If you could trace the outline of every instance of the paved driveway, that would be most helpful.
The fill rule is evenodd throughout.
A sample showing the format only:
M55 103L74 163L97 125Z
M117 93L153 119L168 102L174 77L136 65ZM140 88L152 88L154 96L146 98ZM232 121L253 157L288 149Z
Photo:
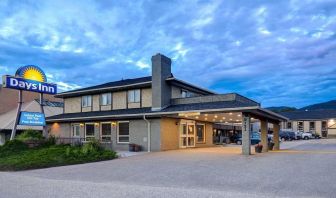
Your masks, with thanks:
M102 162L37 170L11 173L0 173L0 197L117 197L244 197L335 197L336 185L335 181L336 175L335 167L336 163L336 140L311 140L307 141L285 142L282 146L286 150L250 156L243 156L239 154L239 148L235 147L225 148L221 147L161 152Z

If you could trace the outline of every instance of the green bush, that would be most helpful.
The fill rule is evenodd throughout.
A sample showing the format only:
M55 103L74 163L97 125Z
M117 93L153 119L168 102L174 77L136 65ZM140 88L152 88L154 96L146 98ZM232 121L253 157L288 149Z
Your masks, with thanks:
M44 142L42 146L46 147L51 146L56 144L56 137L54 136L49 136L45 142Z
M28 146L24 143L22 141L16 140L9 140L11 141L6 141L4 145L2 146L0 146L0 158L3 157L20 152L24 151L28 149Z
M106 150L100 147L98 142L94 141L86 144L82 146L58 145L54 145L46 147L40 147L27 149L27 146L23 143L17 140L9 144L15 149L19 148L23 149L19 152L12 152L3 157L1 152L0 155L0 170L21 170L51 167L74 164L76 164L106 160L117 158L117 153L113 151ZM6 149L8 149L8 145Z
M26 130L15 138L19 140L21 141L34 140L43 140L44 138L41 132L40 132L36 130L29 129L27 130Z

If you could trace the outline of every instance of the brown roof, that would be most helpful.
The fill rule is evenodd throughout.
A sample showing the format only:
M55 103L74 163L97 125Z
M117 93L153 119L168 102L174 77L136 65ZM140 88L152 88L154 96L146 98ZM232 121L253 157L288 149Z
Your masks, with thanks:
M19 94L18 90L3 88L0 84L0 114L6 113L7 112L13 109L17 106L18 98L18 94ZM39 98L39 94L40 93L23 91L23 102L27 102L27 103ZM56 98L52 95L44 94L44 99L45 99L58 102L62 102L62 99Z

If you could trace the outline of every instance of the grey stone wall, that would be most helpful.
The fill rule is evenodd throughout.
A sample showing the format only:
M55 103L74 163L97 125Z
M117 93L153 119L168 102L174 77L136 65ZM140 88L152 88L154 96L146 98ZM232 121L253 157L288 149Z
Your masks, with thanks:
M171 76L171 59L165 56L160 54L157 54L152 57L152 109L155 110L160 110L170 104L171 94L171 87L166 81L167 78Z

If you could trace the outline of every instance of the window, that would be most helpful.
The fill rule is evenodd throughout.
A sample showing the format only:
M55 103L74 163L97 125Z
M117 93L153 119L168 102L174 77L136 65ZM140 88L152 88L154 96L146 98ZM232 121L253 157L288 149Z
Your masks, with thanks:
M82 96L82 107L91 107L92 103L92 99L91 95L87 96Z
M128 102L131 103L136 103L140 102L140 89L135 89L137 90L129 90L128 93Z
M326 121L322 121L322 131L327 131L327 122Z
M187 96L187 94L188 92L184 90L182 90L181 95L182 98L186 98Z
M303 132L304 130L303 126L303 122L301 121L299 122L298 123L298 131Z
M106 94L101 94L100 100L100 104L103 105L111 105L111 93L104 93Z
M287 129L292 129L292 123L291 122L287 122Z
M118 122L118 134L117 132L118 138L117 136L118 143L129 143L129 123L128 121L126 122Z
M182 90L181 92L181 96L182 98L193 97L194 95L195 94L191 92L186 90Z
M197 124L197 142L202 143L206 142L205 141L205 125L203 124Z
M309 131L311 132L315 132L315 122L309 122Z
M101 140L105 142L109 142L111 141L111 137L112 127L111 123L101 123Z
M80 125L79 124L75 124L73 125L72 126L72 136L75 137L80 137Z
M88 141L95 139L95 134L94 132L95 126L92 122L92 124L85 124L85 140Z

